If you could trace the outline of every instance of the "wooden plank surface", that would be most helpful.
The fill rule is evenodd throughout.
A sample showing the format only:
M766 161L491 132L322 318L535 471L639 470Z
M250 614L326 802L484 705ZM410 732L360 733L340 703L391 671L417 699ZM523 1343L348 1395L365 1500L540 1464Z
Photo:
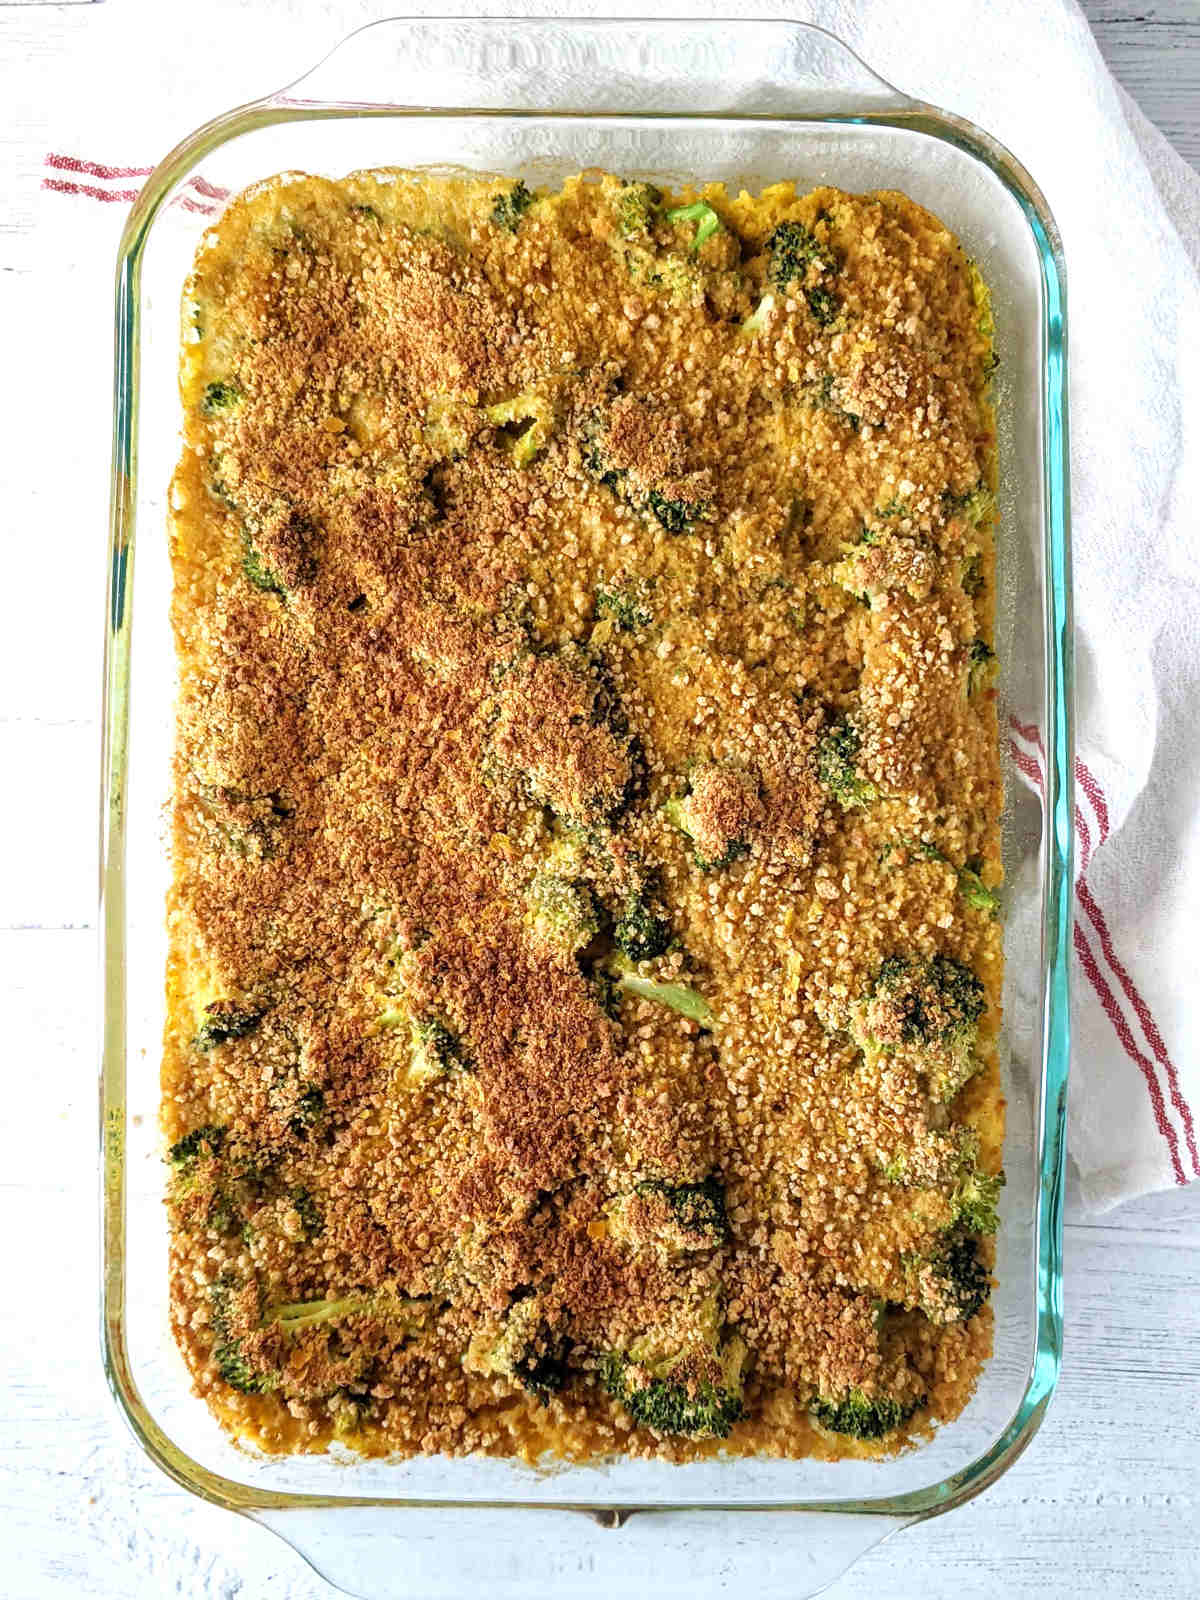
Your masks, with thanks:
M1200 0L1158 0L1152 4L1139 4L1137 0L1082 0L1082 5L1109 68L1148 118L1161 130L1192 165L1200 169Z

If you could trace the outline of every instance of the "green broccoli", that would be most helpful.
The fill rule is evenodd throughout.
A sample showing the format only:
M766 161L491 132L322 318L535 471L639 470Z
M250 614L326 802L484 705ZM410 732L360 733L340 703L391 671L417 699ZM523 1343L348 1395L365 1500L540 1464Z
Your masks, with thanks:
M997 663L995 652L982 638L975 638L968 647L966 688L968 696L973 696L993 686L997 675Z
M291 1204L300 1220L305 1241L311 1241L322 1233L324 1225L321 1209L309 1190L303 1186L292 1190L290 1197Z
M180 1172L186 1172L198 1158L208 1154L220 1155L224 1144L227 1130L222 1126L205 1125L195 1129L174 1143L168 1151L167 1160L171 1167Z
M628 960L635 963L653 960L660 956L669 948L672 938L671 925L665 918L657 916L649 906L644 890L631 889L626 896L621 911L614 924L613 937L616 948Z
M852 1388L840 1397L833 1398L817 1395L810 1408L815 1421L823 1430L867 1441L879 1440L903 1426L925 1401L902 1402L889 1396L870 1397L862 1389Z
M706 1029L711 1029L718 1020L710 1005L699 992L685 985L652 981L620 966L614 974L616 987L639 998L663 1005L696 1022Z
M856 762L861 748L861 737L853 722L847 717L841 717L820 739L817 754L817 771L819 780L845 810L867 806L880 797L874 784L860 775Z
M510 233L516 232L524 215L535 202L536 197L526 186L522 180L518 180L509 190L494 196L491 214L491 220L494 225Z
M995 495L982 478L972 488L960 494L948 488L942 494L942 502L953 515L960 515L972 526L978 528L991 523L994 519L996 507Z
M975 856L958 868L933 842L904 839L899 842L907 853L920 859L938 861L955 871L958 890L969 907L993 918L999 914L999 894L984 884L981 875L983 862ZM885 847L884 858L897 847L889 845Z
M500 1332L495 1336L480 1334L473 1338L464 1359L466 1369L487 1376L503 1376L515 1381L527 1392L545 1404L550 1395L562 1389L567 1379L566 1355L567 1339L550 1329L541 1299L537 1294L527 1294L515 1302L502 1316Z
M694 523L706 517L711 509L709 503L704 501L693 502L667 497L653 489L649 492L647 503L650 511L664 529L671 534L687 533Z
M973 1164L962 1176L952 1195L955 1223L970 1234L995 1234L999 1225L997 1210L1000 1190L1005 1184L1004 1173L990 1174L981 1171Z
M697 227L690 248L693 254L697 253L704 243L723 226L720 217L713 207L706 202L698 201L667 211L665 220L673 225L682 222L696 221Z
M229 1132L225 1127L208 1125L195 1129L172 1145L166 1155L169 1168L168 1197L175 1225L186 1232L199 1230L230 1234L239 1230L256 1197L259 1185L242 1152L231 1160Z
M311 1326L336 1323L350 1316L368 1316L392 1326L404 1334L415 1334L425 1327L432 1309L429 1301L394 1295L384 1290L352 1294L334 1298L277 1305L267 1310L263 1318L262 1326L277 1325L284 1334L294 1334Z
M409 1060L407 1072L408 1081L413 1084L423 1084L443 1077L456 1070L470 1070L470 1063L459 1037L440 1020L434 1017L413 1015L406 1004L402 1003L381 1013L375 1023L377 1031L384 1032L405 1028L408 1032Z
M253 1279L241 1284L230 1274L225 1274L210 1286L211 1322L214 1335L212 1358L224 1382L243 1393L262 1393L286 1383L284 1371L274 1365L265 1350L255 1350L253 1336L274 1329L286 1339L315 1326L335 1325L354 1315L377 1319L390 1330L407 1337L423 1330L433 1309L429 1302L402 1297L383 1291L353 1294L337 1298L278 1305L262 1311L260 1290Z
M557 419L557 412L553 395L530 389L483 409L483 415L486 421L502 431L511 442L511 452L514 465L524 469L543 451L553 435Z
M805 298L814 319L820 326L827 327L835 321L841 308L841 302L832 292L820 286L815 286L804 289Z
M1004 1175L984 1172L979 1165L979 1138L976 1130L968 1126L957 1125L941 1129L925 1129L906 1147L899 1149L883 1164L882 1175L888 1182L919 1189L941 1189L946 1193L952 1210L952 1225L975 1234L994 1234L997 1229L997 1204L999 1193L1005 1182Z
M976 1238L953 1230L943 1238L929 1255L911 1254L902 1258L909 1300L932 1322L938 1325L965 1322L978 1313L990 1295L991 1283L990 1275L978 1258Z
M201 405L204 414L210 416L232 409L241 403L244 398L244 392L237 380L233 380L213 382L206 385Z
M569 956L577 954L595 939L601 929L595 901L587 885L553 873L541 873L532 880L526 892L527 920L534 934L542 943Z
M252 586L266 593L275 593L281 596L286 595L286 590L280 578L265 560L248 528L243 527L241 538L243 551L242 566L243 574Z
M633 1193L641 1197L660 1197L666 1201L674 1227L686 1248L711 1248L728 1242L731 1236L727 1213L724 1186L712 1175L701 1181L693 1183L674 1183L658 1180L645 1180L635 1185Z
M984 986L970 968L952 958L937 954L931 958L889 957L882 964L873 986L853 1017L851 1031L857 1043L869 1053L915 1045L919 1049L931 1096L936 1102L950 1102L977 1069L974 1048L985 1001Z
M315 1086L311 1086L299 1092L289 1125L292 1132L302 1137L320 1121L325 1111L325 1096L323 1090Z
M211 490L215 497L239 518L243 574L253 587L283 597L311 582L317 571L318 528L284 496L275 494L252 482L230 483L227 457L219 452L212 457Z
M753 774L731 764L705 762L692 771L686 792L667 801L662 810L667 821L692 841L694 861L702 871L721 870L750 853L750 832L758 815L758 783Z
M584 419L579 429L579 445L584 468L592 478L618 495L623 495L626 473L613 465L608 455L608 422L602 410L597 408Z
M634 181L623 183L616 199L617 224L620 235L626 239L650 233L658 221L663 198L662 191L652 184Z
M623 632L637 632L649 626L654 617L646 601L648 586L643 580L622 577L598 586L595 592L594 609L597 620L609 619Z
M861 425L860 415L848 409L834 392L835 380L833 373L826 373L820 378L805 384L800 391L802 398L815 410L824 412L836 418L855 433L859 432Z
M222 1379L232 1388L243 1393L261 1393L274 1389L277 1379L273 1372L256 1363L245 1347L246 1334L253 1330L258 1317L258 1302L256 1286L254 1292L253 1317L246 1317L245 1308L238 1303L247 1298L247 1291L241 1289L231 1277L223 1276L210 1286L210 1320L214 1335L212 1358ZM244 1322L249 1324L243 1328L238 1325Z
M205 1053L229 1042L243 1038L256 1030L265 1014L265 1009L250 1010L234 1002L218 1000L205 1006L204 1018L193 1040L193 1048Z
M769 292L763 295L757 307L741 324L741 334L747 338L754 338L765 328L776 303L776 296Z
M968 906L994 919L999 914L999 896L995 890L985 885L980 874L980 863L976 857L957 869L958 888Z
M839 264L836 253L818 240L812 230L799 221L779 223L768 237L766 247L769 256L768 277L777 290L786 291L791 282L798 282L814 318L820 326L827 326L835 320L840 309L840 301L824 281L811 282L814 273L819 281L837 273Z
M977 549L967 555L963 562L961 576L961 583L964 593L971 598L976 598L982 593L985 586L982 555Z
M727 1438L734 1424L744 1416L744 1379L748 1358L747 1345L735 1334L723 1342L664 1356L645 1354L637 1344L627 1353L611 1352L602 1357L598 1373L605 1390L623 1405L636 1423L660 1435L680 1435L696 1439Z

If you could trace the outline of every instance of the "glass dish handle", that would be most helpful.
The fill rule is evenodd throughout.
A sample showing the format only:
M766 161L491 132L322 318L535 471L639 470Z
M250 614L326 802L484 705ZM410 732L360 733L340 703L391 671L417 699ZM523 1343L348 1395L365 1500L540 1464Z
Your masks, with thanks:
M549 44L545 19L394 18L369 24L349 35L309 71L265 102L281 108L387 110L428 107L525 112L559 104L567 115L656 113L797 116L820 114L856 122L877 113L913 110L915 103L874 72L837 38L812 24L756 20L739 33L715 36L710 25L678 20L580 20L564 26ZM421 101L397 100L397 85L421 84Z
M762 1511L731 1518L728 1511L576 1511L480 1507L379 1507L347 1505L261 1510L249 1513L285 1541L331 1584L359 1600L409 1600L415 1595L441 1600L468 1594L487 1594L490 1600L527 1600L531 1593L555 1594L565 1600L610 1600L614 1594L654 1593L657 1600L694 1600L699 1577L705 1590L787 1595L789 1600L808 1600L842 1575L860 1556L912 1520L878 1515Z

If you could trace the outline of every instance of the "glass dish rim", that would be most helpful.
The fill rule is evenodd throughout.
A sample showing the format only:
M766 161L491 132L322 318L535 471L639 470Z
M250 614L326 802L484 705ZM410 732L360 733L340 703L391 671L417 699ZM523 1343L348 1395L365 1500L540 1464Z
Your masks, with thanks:
M1062 1338L1062 1248L1073 862L1073 668L1071 619L1065 273L1061 237L1039 186L1010 152L969 121L896 90L832 32L810 23L781 19L413 17L394 16L355 28L297 82L217 116L186 137L156 166L134 204L121 238L116 267L113 441L105 634L100 836L100 929L102 1025L100 1132L102 1246L101 1341L105 1374L118 1408L143 1449L172 1480L214 1504L241 1512L350 1507L489 1509L548 1509L544 1502L517 1499L460 1500L284 1493L256 1488L209 1470L180 1449L149 1414L132 1376L125 1339L125 937L124 822L129 720L132 558L136 523L141 261L155 219L171 192L207 153L247 132L285 122L371 117L540 117L568 122L631 116L686 124L737 120L814 125L870 125L918 133L953 145L992 171L1021 208L1036 248L1041 284L1045 602L1047 749L1043 842L1041 1118L1035 1217L1036 1337L1022 1400L1006 1428L978 1458L939 1482L901 1494L865 1499L759 1504L715 1501L648 1506L554 1502L555 1509L584 1511L613 1526L639 1510L769 1511L870 1514L904 1523L939 1514L971 1499L1007 1470L1035 1436L1058 1382ZM637 25L661 30L757 28L824 36L884 97L869 96L856 84L843 107L780 112L536 110L289 100L289 92L317 72L345 44L376 27L465 24L484 32L548 29L575 31Z

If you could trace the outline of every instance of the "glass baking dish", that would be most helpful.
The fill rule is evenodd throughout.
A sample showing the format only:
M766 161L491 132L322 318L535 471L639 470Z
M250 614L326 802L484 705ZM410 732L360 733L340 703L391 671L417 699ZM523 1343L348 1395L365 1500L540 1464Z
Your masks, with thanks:
M478 1585L499 1598L552 1591L600 1596L653 1584L663 1595L694 1594L698 1563L714 1587L748 1578L760 1595L810 1595L890 1531L963 1503L1004 1472L1036 1433L1056 1383L1061 1343L1061 1211L1068 1042L1067 996L1073 807L1064 278L1059 235L1037 187L1016 161L978 128L895 91L825 31L789 22L392 20L356 32L300 82L206 124L161 162L132 210L117 268L115 406L102 801L104 1357L116 1400L147 1453L181 1485L273 1528L337 1584L360 1596L457 1594ZM166 1228L156 1107L163 1012L165 828L174 682L165 527L167 488L178 450L179 294L198 240L228 194L284 169L334 175L382 165L505 174L548 185L589 166L672 183L697 177L756 187L784 178L856 189L900 188L937 213L966 245L992 287L1001 363L995 388L1000 432L999 642L1002 720L1036 728L1045 755L1039 788L1019 785L1011 760L1004 834L1008 901L1005 1051L1009 1122L996 1297L996 1351L966 1412L922 1448L885 1462L719 1460L683 1466L629 1461L545 1471L491 1459L379 1462L257 1458L229 1443L193 1394L166 1327Z

